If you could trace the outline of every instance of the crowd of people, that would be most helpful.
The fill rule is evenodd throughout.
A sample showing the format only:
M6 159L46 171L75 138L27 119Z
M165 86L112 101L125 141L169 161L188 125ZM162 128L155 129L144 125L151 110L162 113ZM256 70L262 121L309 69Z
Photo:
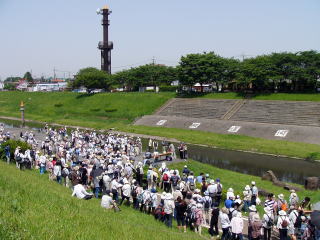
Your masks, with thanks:
M14 152L14 158L19 169L23 166L38 169L40 174L48 173L49 179L72 189L72 196L87 200L94 198L101 199L101 207L120 211L122 205L131 206L138 211L148 214L152 214L157 221L161 221L170 228L175 220L179 229L185 232L189 229L201 235L204 227L208 228L210 234L213 238L221 234L221 239L243 239L243 232L248 232L249 240L261 239L270 240L274 231L279 233L280 240L291 239L320 240L319 231L312 223L308 214L311 210L311 199L307 197L301 201L295 191L291 190L289 199L285 199L283 194L276 196L270 192L265 202L261 202L258 187L254 181L245 186L241 194L236 194L232 188L224 189L221 178L212 179L209 174L202 173L197 176L186 164L182 170L172 169L164 161L157 167L151 160L156 154L150 156L150 152L158 152L158 144L153 140L149 140L147 154L143 155L141 139L123 135L113 134L104 134L97 132L87 132L76 130L69 132L64 128L55 130L46 126L45 130L46 138L42 141L37 141L32 132L20 133L20 139L29 143L33 148L24 152L18 147ZM187 150L186 144L180 144L178 149L183 160L186 156ZM0 128L0 143L10 138L10 134ZM162 151L173 153L171 157L175 158L175 152L173 144L167 144L168 148ZM6 149L7 162L11 162L10 149ZM263 205L263 214L259 214L257 206ZM248 221L246 226L243 216L248 214Z

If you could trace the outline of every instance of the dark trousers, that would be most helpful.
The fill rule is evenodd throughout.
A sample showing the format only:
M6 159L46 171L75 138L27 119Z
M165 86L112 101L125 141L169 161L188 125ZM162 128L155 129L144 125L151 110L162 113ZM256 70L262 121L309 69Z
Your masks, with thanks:
M164 220L167 227L172 227L172 214L165 214L164 216Z
M270 240L271 238L271 228L267 229L268 228L263 228L264 234L264 240Z
M223 234L222 232L221 240L228 240L230 236L229 228L222 228Z
M232 233L232 239L235 240L243 240L243 235L242 234L238 234Z
M130 204L130 197L127 197L123 195L122 196L120 204L121 206L123 202L126 198L127 202L128 207Z
M82 199L87 200L88 200L92 198L94 196L92 195L87 195Z
M281 240L287 240L287 229L279 229L280 239Z
M164 182L164 191L168 193L169 191L170 193L170 183L168 182Z
M210 224L209 232L211 236L217 235L219 234L218 227L218 222L215 222L211 221Z

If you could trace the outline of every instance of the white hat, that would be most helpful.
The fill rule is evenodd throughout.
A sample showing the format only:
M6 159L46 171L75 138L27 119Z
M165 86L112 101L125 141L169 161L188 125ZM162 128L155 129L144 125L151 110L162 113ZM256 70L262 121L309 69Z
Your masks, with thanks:
M201 192L200 189L195 189L194 193L195 192L196 193L200 193Z
M185 165L184 168L187 168L187 165Z
M287 215L285 211L284 210L280 210L282 211L279 211L279 215L282 216L286 216Z
M249 208L250 211L256 212L257 210L255 205L251 205Z
M248 185L246 185L245 190L248 190L246 191L250 190L250 186Z
M229 192L234 192L233 188L229 188L228 191Z
M211 180L210 183L211 184L213 185L215 182L214 180Z
M255 181L252 181L251 184L254 185L256 184Z
M279 194L278 197L281 201L282 200L284 199L284 195L283 194Z
M202 208L204 206L200 203L198 203L197 206L197 208Z

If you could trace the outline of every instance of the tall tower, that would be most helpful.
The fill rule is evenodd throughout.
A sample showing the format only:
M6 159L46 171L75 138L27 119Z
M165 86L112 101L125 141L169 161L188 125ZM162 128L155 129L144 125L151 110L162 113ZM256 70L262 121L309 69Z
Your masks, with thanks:
M110 11L108 6L105 6L101 9L97 9L97 14L101 14L103 17L102 21L103 31L103 41L99 41L98 47L101 51L101 70L102 70L110 74L111 74L111 51L113 48L113 42L109 41L109 24L110 26L109 15L113 12L111 11Z

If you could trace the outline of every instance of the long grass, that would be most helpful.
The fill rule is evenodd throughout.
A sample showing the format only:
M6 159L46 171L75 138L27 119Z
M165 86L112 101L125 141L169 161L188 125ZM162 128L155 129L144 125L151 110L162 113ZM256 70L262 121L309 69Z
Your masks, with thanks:
M21 172L12 165L10 166L0 161L0 239L11 240L26 239L24 240L37 239L41 240L58 239L100 240L107 239L117 240L120 239L130 240L137 239L141 240L150 239L200 239L196 234L190 232L185 234L174 229L169 229L162 223L155 221L153 217L139 212L128 207L121 207L122 211L116 213L112 211L105 210L100 207L100 201L94 199L87 201L71 197L71 191L55 182L49 182L47 175L40 176L38 172L34 171L27 171Z

